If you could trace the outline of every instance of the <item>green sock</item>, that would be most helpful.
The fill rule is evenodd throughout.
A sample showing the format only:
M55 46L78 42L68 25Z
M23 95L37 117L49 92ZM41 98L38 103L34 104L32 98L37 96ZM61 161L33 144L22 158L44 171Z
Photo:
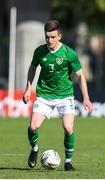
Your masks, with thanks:
M67 159L71 159L73 154L74 148L74 132L71 133L73 134L67 134L65 133L64 141L65 151L65 158Z
M28 137L30 144L32 147L32 148L36 146L38 138L38 130L37 129L33 132L30 128L29 126L28 131Z

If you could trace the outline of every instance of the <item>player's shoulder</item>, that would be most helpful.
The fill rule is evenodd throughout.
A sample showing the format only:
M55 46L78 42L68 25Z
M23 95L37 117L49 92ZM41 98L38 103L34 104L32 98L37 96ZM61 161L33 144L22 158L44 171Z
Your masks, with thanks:
M44 56L48 53L48 49L46 44L44 44L39 46L35 49L34 53L34 57L37 56L39 58Z
M69 46L65 44L63 44L65 50L69 57L70 56L72 59L73 57L76 58L78 56L76 51L72 48Z
M47 46L48 45L44 44L39 46L34 50L36 51L40 51L47 50Z
M74 54L74 55L77 54L75 50L69 46L65 44L63 44L64 47L66 51L67 51Z

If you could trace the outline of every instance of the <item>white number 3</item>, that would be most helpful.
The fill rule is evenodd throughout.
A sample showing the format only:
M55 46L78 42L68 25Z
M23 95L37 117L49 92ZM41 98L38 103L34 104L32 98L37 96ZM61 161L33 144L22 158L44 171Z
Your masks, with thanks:
M54 72L54 64L49 64L49 72Z

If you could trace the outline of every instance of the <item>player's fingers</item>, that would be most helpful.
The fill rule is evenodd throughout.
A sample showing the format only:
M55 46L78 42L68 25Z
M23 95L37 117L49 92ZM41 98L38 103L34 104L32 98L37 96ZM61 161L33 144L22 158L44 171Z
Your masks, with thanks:
M28 102L28 99L25 99L24 95L22 99L25 104L29 103Z
M86 109L90 112L94 111L93 110L93 105L92 104L88 104L87 106L86 104Z
M85 110L89 111L89 109L87 105L84 105Z
M91 113L93 110L93 105L90 105L89 110Z

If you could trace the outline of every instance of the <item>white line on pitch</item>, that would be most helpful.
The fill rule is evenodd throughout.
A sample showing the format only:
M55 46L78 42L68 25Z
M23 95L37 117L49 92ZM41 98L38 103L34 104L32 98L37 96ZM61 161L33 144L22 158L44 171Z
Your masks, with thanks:
M0 156L25 156L25 154L16 154L6 153L2 153L4 154L0 154Z

